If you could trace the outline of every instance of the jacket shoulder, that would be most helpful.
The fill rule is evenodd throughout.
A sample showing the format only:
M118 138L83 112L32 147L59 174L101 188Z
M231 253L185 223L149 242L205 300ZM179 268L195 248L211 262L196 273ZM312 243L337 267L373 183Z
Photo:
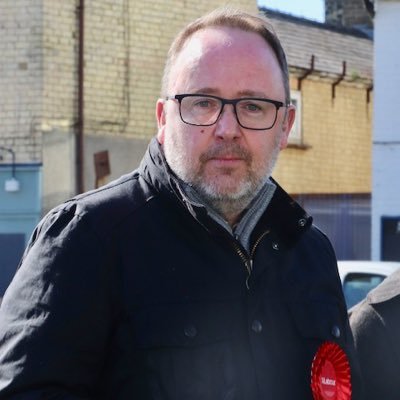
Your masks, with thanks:
M386 302L391 301L397 301L400 308L400 270L397 270L384 280L384 281L368 294L367 298L367 302L371 304L377 304Z
M357 336L364 332L371 334L378 329L383 330L389 330L393 333L395 329L400 334L400 304L400 270L388 277L382 283L369 293L364 300L349 310L350 320L353 331Z
M50 211L43 219L40 225L44 226L57 220L62 221L67 224L70 219L78 219L85 222L90 225L93 231L106 233L111 231L131 215L140 209L156 195L156 194L137 172L134 171L98 189L83 193L61 204Z

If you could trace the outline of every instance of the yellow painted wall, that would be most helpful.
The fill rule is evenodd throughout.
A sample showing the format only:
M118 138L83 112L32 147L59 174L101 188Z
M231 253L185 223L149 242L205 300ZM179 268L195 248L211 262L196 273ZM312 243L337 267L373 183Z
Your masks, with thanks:
M307 79L302 82L302 126L304 149L287 147L281 154L275 170L274 176L289 192L294 194L303 193L315 194L334 193L369 193L371 189L372 113L372 101L367 103L367 93L365 87L359 87L343 82L336 87L336 96L332 99L332 81ZM292 88L296 89L295 84L296 80L292 78Z

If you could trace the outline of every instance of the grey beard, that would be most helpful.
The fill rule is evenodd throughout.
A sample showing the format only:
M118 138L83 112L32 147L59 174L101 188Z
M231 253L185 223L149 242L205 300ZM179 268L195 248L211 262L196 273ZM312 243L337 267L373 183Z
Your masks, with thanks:
M214 193L209 187L200 183L193 183L192 186L203 200L205 204L212 208L219 214L229 220L232 217L240 215L249 205L256 196L268 178L267 176L266 179L258 182L258 184L253 180L248 182L242 189L240 193L227 195Z
M193 187L205 203L228 221L236 220L240 215L249 205L268 179L276 162L279 152L279 137L277 137L274 148L266 165L253 167L253 170L249 170L248 180L241 183L241 187L234 193L218 193L217 187L213 186L212 182L204 183L202 177L203 167L205 163L210 157L225 151L229 151L234 154L239 154L248 164L249 168L251 164L251 156L249 152L232 143L224 144L220 146L216 146L211 150L201 156L201 166L199 170L193 170L186 156L185 149L173 136L169 140L164 143L164 151L167 162L176 175L185 182ZM259 170L263 170L263 175L258 175L254 170L255 168Z

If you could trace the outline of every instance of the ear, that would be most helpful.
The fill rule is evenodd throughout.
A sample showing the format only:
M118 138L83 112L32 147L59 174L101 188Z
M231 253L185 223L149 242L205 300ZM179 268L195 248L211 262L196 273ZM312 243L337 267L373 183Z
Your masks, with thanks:
M166 109L165 111L166 104L165 100L159 98L156 104L156 116L158 128L157 138L160 144L163 144L164 140L165 131L166 115L165 116Z
M280 142L280 148L281 150L287 147L289 134L293 125L295 118L296 111L295 106L291 105L290 104L287 108L285 117L282 123L282 134Z

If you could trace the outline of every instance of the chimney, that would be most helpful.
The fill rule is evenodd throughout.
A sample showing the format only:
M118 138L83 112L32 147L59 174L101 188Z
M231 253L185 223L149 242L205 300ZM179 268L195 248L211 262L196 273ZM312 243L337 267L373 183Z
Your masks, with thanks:
M371 17L366 8L365 0L325 0L325 19L326 23L338 26L341 26L349 28L361 28L359 27L370 28L373 26Z

